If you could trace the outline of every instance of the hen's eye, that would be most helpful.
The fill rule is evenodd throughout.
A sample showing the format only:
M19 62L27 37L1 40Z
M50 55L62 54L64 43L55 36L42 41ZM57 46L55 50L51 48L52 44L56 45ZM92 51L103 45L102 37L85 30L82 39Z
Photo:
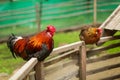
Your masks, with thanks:
M95 33L98 34L98 32Z

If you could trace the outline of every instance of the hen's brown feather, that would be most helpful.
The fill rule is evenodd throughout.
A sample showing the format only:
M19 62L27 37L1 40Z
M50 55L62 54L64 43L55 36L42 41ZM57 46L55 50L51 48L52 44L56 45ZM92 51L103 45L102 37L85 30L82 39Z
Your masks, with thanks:
M98 28L92 27L86 27L81 29L81 33L79 34L80 40L86 41L84 42L87 44L92 44L96 43L100 40L101 32Z

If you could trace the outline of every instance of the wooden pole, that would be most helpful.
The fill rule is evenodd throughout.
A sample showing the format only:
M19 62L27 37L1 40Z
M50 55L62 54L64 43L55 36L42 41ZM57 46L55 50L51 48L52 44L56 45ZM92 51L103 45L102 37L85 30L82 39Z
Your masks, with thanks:
M40 21L41 16L39 15L41 14L40 11L42 10L39 10L39 4L37 2L36 4L36 18L37 28L38 26L37 30L39 33L40 29L40 25L41 19ZM40 5L41 5L42 4L40 4Z
M86 80L86 50L85 43L83 41L83 45L79 47L79 80Z
M94 21L94 26L96 24L97 20L97 0L94 0L94 13L93 17Z
M39 61L35 67L35 80L45 80L44 75L44 62L42 60L40 63Z

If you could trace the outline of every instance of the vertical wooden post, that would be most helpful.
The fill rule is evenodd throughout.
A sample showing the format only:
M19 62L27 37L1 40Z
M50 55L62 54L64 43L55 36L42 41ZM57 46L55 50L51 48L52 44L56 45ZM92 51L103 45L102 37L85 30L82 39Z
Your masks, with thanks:
M37 2L36 4L36 18L37 28L38 26L37 30L39 33L40 29L40 20L41 22L40 18L41 18L40 14L41 14L39 10L39 4ZM40 4L40 5L41 5L42 4Z
M35 80L45 80L44 77L44 62L42 61L40 62L38 62L35 67Z
M97 0L94 0L94 8L93 6L94 12L93 18L94 20L94 26L96 24L97 20Z
M34 72L30 72L29 75L29 80L35 80L35 75L34 77L35 73L35 70Z
M79 80L86 80L86 50L85 43L83 41L83 45L79 47Z

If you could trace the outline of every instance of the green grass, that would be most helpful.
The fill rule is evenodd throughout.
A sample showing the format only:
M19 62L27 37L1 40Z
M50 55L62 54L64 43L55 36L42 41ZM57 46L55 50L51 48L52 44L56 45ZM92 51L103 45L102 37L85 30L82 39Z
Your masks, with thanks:
M110 54L114 54L119 52L120 50L120 46L118 46L118 47L107 50L108 53ZM113 41L108 41L102 46L108 46L108 45L120 43L120 40L111 40ZM120 35L120 34L119 30L115 35Z
M62 33L57 33L54 37L55 47L62 46L60 45L65 45L71 43L78 41L79 41L79 37L78 34L79 36L79 31L73 31L75 32Z
M23 64L24 61L21 59L20 58L16 59L13 58L12 55L8 49L5 43L4 44L0 44L0 73L12 73L13 71L14 70Z

